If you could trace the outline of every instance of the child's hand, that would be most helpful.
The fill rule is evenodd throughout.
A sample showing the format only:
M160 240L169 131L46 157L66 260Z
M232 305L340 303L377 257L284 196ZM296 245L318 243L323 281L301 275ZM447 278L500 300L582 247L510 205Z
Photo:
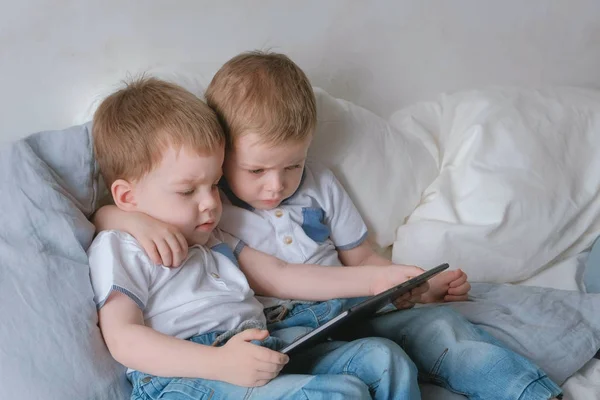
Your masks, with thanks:
M421 298L423 294L429 290L429 284L426 282L421 285L413 289L408 293L406 293L399 298L394 301L393 303L396 308L400 310L403 309L408 309L414 307L415 304L422 302Z
M249 329L239 333L231 338L225 345L218 349L222 352L219 366L222 372L220 375L222 380L239 386L250 387L263 386L278 375L282 369L289 361L289 357L281 353L248 342L255 340L264 340L269 334L267 330Z
M170 225L155 219L143 213L135 212L131 212L127 214L128 232L137 240L144 249L152 261L156 264L161 264L167 267L178 267L186 259L188 250L188 245L187 241L181 232L176 228Z
M378 268L376 274L373 279L371 287L371 294L374 295L378 294L425 272L424 270L416 266L396 265L390 265L390 266ZM414 303L412 299L418 299L423 292L428 290L427 282L411 291L410 296L403 296L396 300L402 308L411 308L402 305L407 301Z
M458 269L459 270L446 271L439 274L429 280L430 284L430 289L420 297L423 303L462 301L466 301L468 298L468 293L471 287L471 286L467 279L467 275L462 270Z

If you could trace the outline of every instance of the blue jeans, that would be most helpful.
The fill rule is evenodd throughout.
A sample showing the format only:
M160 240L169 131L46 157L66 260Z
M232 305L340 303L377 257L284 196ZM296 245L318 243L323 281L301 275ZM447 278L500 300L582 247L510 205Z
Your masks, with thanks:
M320 344L301 354L294 355L279 376L263 386L250 388L238 386L226 382L203 379L173 378L158 377L135 371L127 375L133 386L131 400L170 399L176 400L223 399L346 399L420 399L420 394L417 379L417 369L399 346L389 340L380 338L365 338L350 342L332 341ZM272 332L271 336L260 343L254 343L276 350L281 349L292 339L305 333L306 329L291 328ZM210 333L193 337L191 341L206 345L212 344L219 333Z
M544 400L559 396L562 390L553 382L532 362L508 349L497 340L453 310L447 307L427 306L408 310L396 311L382 314L363 324L344 328L342 332L337 333L336 339L350 340L359 337L377 336L389 339L400 345L411 358L418 368L420 379L437 384L471 399L500 400ZM279 321L270 321L269 329L281 329L294 326L305 326L312 329L326 322L362 299L337 299L321 303L296 305Z

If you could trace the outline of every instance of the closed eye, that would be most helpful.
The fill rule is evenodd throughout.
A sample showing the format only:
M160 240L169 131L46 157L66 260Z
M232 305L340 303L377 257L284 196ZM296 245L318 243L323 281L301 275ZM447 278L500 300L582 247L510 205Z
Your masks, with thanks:
M294 165L286 167L286 170L292 170L301 168L301 165L299 164L295 164L297 165Z
M192 195L195 191L195 189L191 189L186 191L180 192L177 193L181 195L184 196L188 196Z

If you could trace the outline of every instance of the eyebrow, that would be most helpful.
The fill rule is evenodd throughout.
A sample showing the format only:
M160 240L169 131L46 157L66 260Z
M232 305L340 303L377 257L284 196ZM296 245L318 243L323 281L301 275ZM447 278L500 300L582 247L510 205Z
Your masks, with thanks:
M242 168L251 170L258 169L268 169L273 167L266 167L261 165L257 165L247 164L240 162L239 164ZM305 156L304 158L301 159L290 163L285 166L290 166L299 164L306 160Z
M170 181L170 184L175 185L181 185L195 183L196 181L196 179L186 178L180 178L182 179L177 179Z
M221 179L223 173L219 173L214 180L212 179L208 176L200 178L181 178L170 181L170 184L175 186L178 185L187 185L194 184L198 182L207 181L217 181Z

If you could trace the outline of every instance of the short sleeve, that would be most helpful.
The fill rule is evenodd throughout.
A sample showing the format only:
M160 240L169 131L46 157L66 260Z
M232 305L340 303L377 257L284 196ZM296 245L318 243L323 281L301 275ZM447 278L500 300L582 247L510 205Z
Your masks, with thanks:
M331 171L327 171L329 181L327 185L327 198L328 208L325 212L325 220L330 229L330 237L334 244L338 250L350 250L360 245L366 240L368 232L366 225L357 209L347 193Z
M217 241L225 244L232 250L235 257L237 259L242 250L246 245L244 242L235 236L222 230L217 228L214 232L214 236ZM214 244L209 247L213 248Z
M149 290L151 284L153 269L158 268L151 262L146 254L133 237L125 233L116 231L102 231L94 240L88 251L91 281L94 294L94 301L98 309L102 307L112 292L117 291L129 296L143 311L147 303Z

